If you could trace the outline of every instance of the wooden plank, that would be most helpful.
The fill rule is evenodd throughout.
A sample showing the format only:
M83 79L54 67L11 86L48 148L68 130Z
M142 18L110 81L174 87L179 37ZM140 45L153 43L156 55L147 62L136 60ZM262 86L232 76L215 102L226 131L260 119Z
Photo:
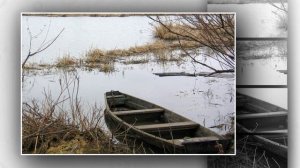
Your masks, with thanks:
M238 107L241 107L242 105L242 108L249 111L250 112L257 112L255 113L262 112L279 111L288 111L285 109L281 108L277 106L262 100L249 96L241 94L237 92L237 95L243 96L247 98L248 99L247 102L240 102L239 98L238 100L237 98L237 103Z
M286 85L236 85L237 88L288 88L288 86Z
M130 107L134 108L135 109L148 109L144 106L131 101L126 101L125 104L126 104Z
M286 37L237 37L236 40L239 41L286 41L289 39Z
M164 109L160 108L152 108L154 109L149 109L133 110L125 111L113 112L114 114L118 116L131 115L138 115L152 113L160 113L164 112Z
M168 140L168 142L178 145L182 145L190 143L198 143L212 141L218 141L219 139L219 138L214 136L210 136L208 137L195 137L191 138L177 139Z
M115 95L111 96L106 96L107 99L120 98L125 98L125 95Z
M282 135L280 134L284 135L288 134L288 130L286 129L282 129L284 130L271 130L259 131L249 132L244 134L251 135Z
M248 119L259 118L263 118L276 117L287 116L288 112L286 111L279 111L275 112L271 112L259 113L249 114L245 114L237 115L237 119L241 120L242 119Z
M262 113L267 112L271 111L270 110L261 106L254 104L250 103L246 103L244 106L245 109L249 110L249 112Z
M115 98L107 99L108 101L109 106L112 107L117 106L124 105L127 100L128 99L124 97L122 98Z
M134 126L138 129L145 131L161 130L165 130L182 129L186 129L195 128L199 126L200 125L192 121L188 121L186 122L178 122L172 123L156 124L146 125Z

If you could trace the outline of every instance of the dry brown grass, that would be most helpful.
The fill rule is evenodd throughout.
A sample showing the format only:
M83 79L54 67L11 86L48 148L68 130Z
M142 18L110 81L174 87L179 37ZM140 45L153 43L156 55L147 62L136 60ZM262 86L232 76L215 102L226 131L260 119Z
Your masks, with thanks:
M247 136L238 136L237 138L236 151L236 155L234 156L218 156L208 157L208 164L210 168L236 167L243 168L250 168L248 167L257 168L264 168L283 167L281 166L286 167L285 163L280 163L279 158L274 157L274 155L272 155L267 151L261 148L261 144L252 141L250 136L246 135Z
M108 57L105 51L98 49L90 49L86 54L86 60L84 60L88 63L107 63L113 61L112 59Z
M173 33L169 33L171 32L165 27L161 25L157 25L159 26L155 26L153 31L154 37L165 40L178 40L178 36ZM167 27L171 30L178 33L182 33L182 29L183 27L179 25L171 24L166 24Z
M69 55L69 54L66 55L57 59L56 64L57 67L67 67L72 66L76 64L77 64L77 60Z
M41 70L41 67L37 64L33 63L30 63L26 64L23 68L23 70Z
M102 122L103 116L102 109L94 105L88 113L84 111L78 95L79 78L76 76L70 80L70 76L65 75L62 79L59 80L61 91L57 98L53 98L50 93L44 93L45 98L40 104L36 101L28 102L23 102L22 109L22 153L24 154L28 153L39 154L70 154L93 153L129 153L132 151L125 145L119 145L114 143L107 132L103 128L100 123Z
M161 50L156 50L153 54L156 60L156 62L161 63L174 62L180 63L180 62L184 61L184 57L186 57L185 55L179 54L173 54L175 53L171 50L165 49L159 49Z
M116 69L115 70L115 66L114 62L106 63L98 63L91 62L85 65L85 67L89 69L87 70L97 69L102 72L107 73L111 73L115 71Z
M206 31L199 28L187 26L188 25L175 24L167 23L164 25L160 24L154 27L153 32L154 37L161 40L168 41L176 41L181 40L183 44L181 45L185 48L188 48L198 46L200 45L199 42L207 43L205 39L202 38L208 36ZM226 32L222 32L220 29L216 28L214 31L218 32L218 35L214 34L210 36L214 36L215 41L213 45L219 45L225 42L228 46L232 46L235 44L231 44L232 41L228 41L228 37L229 39L231 37L226 36ZM192 39L186 37L192 37L196 39L200 41L198 42L197 42ZM180 33L180 36L176 35ZM229 43L227 44L226 40ZM220 40L215 40L218 39Z
M168 42L161 40L157 40L152 43L149 43L141 46L137 46L131 47L127 49L117 49L105 51L106 50L96 49L91 49L87 52L85 62L89 64L92 63L109 63L114 62L117 57L132 56L150 53L154 53L166 50L173 50L178 49L182 46L185 48L189 49L193 48L197 48L199 44L196 43L191 41L182 41L180 46L180 43L176 41L172 41Z
M99 66L100 71L104 72L105 73L110 73L115 71L115 68L114 63L107 63L105 64L100 64L100 68Z

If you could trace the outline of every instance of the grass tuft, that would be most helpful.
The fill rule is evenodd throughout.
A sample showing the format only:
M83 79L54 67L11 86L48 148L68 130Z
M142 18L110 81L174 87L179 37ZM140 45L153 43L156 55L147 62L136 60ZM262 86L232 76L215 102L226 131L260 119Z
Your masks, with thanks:
M170 24L166 24L166 27L165 27L161 25L155 26L153 32L154 37L159 39L168 40L178 40L178 36L173 33L170 33L168 29L172 30L172 31L180 33L181 31L182 26L178 25ZM167 27L169 28L166 28Z
M77 64L77 63L76 59L72 57L68 54L62 57L57 59L56 64L57 67L67 67L72 66L76 64Z
M118 49L110 50L106 51L98 49L91 49L87 52L85 62L89 64L94 63L101 63L106 64L114 62L116 58L120 57L131 56L139 56L143 54L152 53L156 53L173 50L178 49L182 46L188 49L196 48L200 45L195 42L187 41L183 41L182 40L181 45L176 41L168 42L161 40L156 40L156 41L141 46L137 46L131 47L127 49ZM132 60L127 63L137 63L140 61L134 62L136 61ZM145 60L141 60L140 59L141 63L145 63L147 61Z

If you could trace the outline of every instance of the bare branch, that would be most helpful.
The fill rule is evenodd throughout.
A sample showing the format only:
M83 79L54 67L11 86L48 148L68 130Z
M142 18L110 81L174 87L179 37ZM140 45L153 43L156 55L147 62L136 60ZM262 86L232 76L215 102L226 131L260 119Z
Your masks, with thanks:
M62 33L64 30L64 28L58 33L56 37L55 37L51 40L49 40L46 44L45 41L47 39L44 39L44 40L39 48L34 52L31 51L33 37L28 27L29 35L30 33L29 51L27 56L23 62L22 64L22 68L24 68L25 65L29 58L45 50L51 46L58 38ZM47 32L47 36L48 34L49 29ZM44 46L45 45L47 46Z
M200 15L194 14L196 15L180 15L170 18L163 16L155 16L157 17L147 16L152 20L157 23L170 33L176 36L180 46L180 49L187 55L195 62L212 70L217 73L225 71L233 72L235 65L235 50L234 46L235 36L234 15L222 14L212 14ZM215 68L197 60L185 49L183 43L184 41L199 44L199 47L206 47L211 48L214 54L208 56L211 58L219 62L222 71Z

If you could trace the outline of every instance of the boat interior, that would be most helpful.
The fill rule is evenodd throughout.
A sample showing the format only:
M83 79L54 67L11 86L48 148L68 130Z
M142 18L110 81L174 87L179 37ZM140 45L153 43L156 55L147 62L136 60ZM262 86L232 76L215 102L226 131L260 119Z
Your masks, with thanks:
M288 120L288 114L287 110L266 102L247 96L242 95L238 93L237 99L239 106L237 106L237 119L238 123L244 127L250 132L255 135L263 136L268 139L282 144L287 145L288 127L287 118Z
M218 140L220 138L217 134L213 134L207 129L194 122L179 115L175 113L150 103L121 93L117 91L106 93L107 102L111 112L124 121L132 125L138 129L151 134L171 141L174 143L182 143L184 139L188 139L191 141L214 141Z

